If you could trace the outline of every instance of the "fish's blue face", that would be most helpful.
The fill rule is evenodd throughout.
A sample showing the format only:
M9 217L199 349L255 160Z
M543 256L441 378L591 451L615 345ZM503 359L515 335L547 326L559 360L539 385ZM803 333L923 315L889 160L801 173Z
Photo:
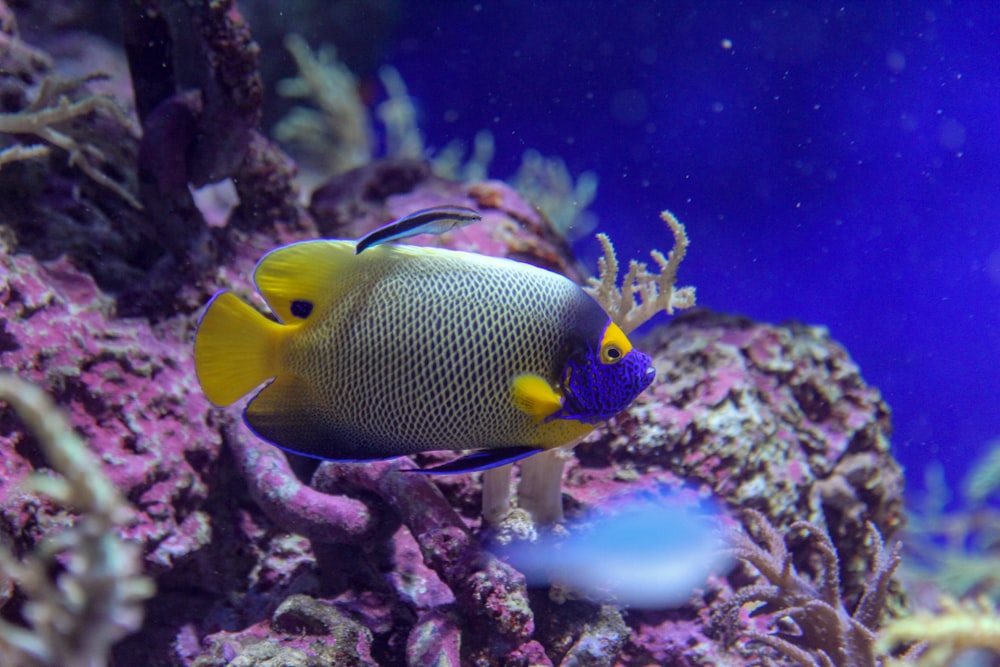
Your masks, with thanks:
M588 350L585 354L570 359L564 372L563 383L564 403L562 408L554 417L576 420L587 423L604 422L628 407L643 390L650 385L655 376L650 356L633 348L624 333L613 322L609 322L603 336L599 350Z

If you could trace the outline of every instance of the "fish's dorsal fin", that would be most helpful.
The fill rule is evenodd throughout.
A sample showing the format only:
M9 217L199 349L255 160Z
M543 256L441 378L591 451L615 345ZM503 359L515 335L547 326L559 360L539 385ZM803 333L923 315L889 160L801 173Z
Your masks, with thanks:
M315 308L335 301L348 287L349 281L343 279L352 262L356 262L353 241L315 240L295 243L278 248L265 255L258 263L254 273L254 282L270 308L284 324L293 324L304 321Z

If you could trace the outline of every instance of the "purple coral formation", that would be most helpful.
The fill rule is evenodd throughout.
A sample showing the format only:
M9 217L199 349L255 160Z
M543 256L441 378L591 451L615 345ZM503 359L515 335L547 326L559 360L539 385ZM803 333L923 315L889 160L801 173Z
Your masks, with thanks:
M91 278L63 259L42 264L30 256L1 254L0 265L0 366L44 387L68 412L74 428L100 452L108 476L137 508L133 523L126 528L127 534L144 545L147 566L152 574L167 571L205 546L211 540L211 529L201 508L209 493L209 476L219 456L222 440L217 421L192 374L192 353L181 341L183 330L156 330L143 320L124 320L112 317L113 301L99 291ZM6 411L0 421L0 449L5 473L0 481L5 528L23 551L67 518L64 513L16 491L28 472L44 465L35 443Z
M631 610L527 589L523 575L483 546L478 474L433 479L399 470L408 462L306 465L251 437L236 411L215 410L202 396L193 373L191 341L199 307L221 286L251 297L250 273L259 256L279 244L319 236L353 237L412 210L443 204L474 206L484 213L483 223L422 241L528 261L582 278L566 243L503 182L457 183L435 177L418 161L382 161L330 180L315 193L307 210L297 205L291 179L295 165L248 125L256 115L255 51L246 28L230 3L162 3L174 23L136 15L125 26L133 49L148 31L173 43L191 25L201 58L183 64L202 69L196 96L174 81L137 99L146 137L139 164L118 165L150 178L141 187L147 210L128 214L137 230L122 243L97 247L101 263L66 237L45 234L63 219L43 216L35 233L50 240L42 253L22 225L0 218L0 298L0 364L49 391L103 462L104 472L136 507L124 533L142 545L147 571L159 584L142 631L117 646L116 662L201 667L228 665L682 665L747 664L760 660L731 645L712 622L737 589L754 582L752 572L712 578L687 604L672 610ZM870 523L888 540L902 522L900 473L888 450L889 414L876 389L866 386L851 359L820 327L767 325L702 311L677 318L639 342L655 359L658 381L634 406L581 444L565 475L565 505L572 516L624 493L686 483L715 494L731 506L756 509L782 530L804 519L828 532L837 550L842 599L852 607L863 593L873 554L865 545ZM31 436L9 410L0 411L0 532L22 554L74 518L69 511L18 490L27 473L48 468ZM216 177L241 177L240 205L222 226L209 227L186 186ZM60 187L34 189L41 211L54 210L45 196L69 197L79 173L61 171L47 176ZM810 545L792 555L801 571L810 573ZM228 113L237 120L206 145L203 129L223 127ZM7 596L0 612L17 619L20 602ZM153 237L163 242L148 257L135 253ZM153 276L120 289L140 267ZM148 142L157 134L179 141L155 148ZM130 51L142 79L144 56Z

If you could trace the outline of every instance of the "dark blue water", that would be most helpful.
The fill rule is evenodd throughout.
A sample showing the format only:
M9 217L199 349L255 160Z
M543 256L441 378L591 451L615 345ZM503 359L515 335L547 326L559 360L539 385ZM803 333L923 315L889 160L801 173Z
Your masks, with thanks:
M593 209L624 255L641 257L648 247L669 248L670 240L656 213L669 207L686 223L693 242L680 279L697 286L700 305L775 322L794 319L828 326L860 364L867 381L880 387L894 411L894 446L913 486L922 484L922 468L929 460L943 460L953 483L990 438L1000 436L1000 290L1000 11L994 3L771 2L713 3L522 1L471 3L423 0L410 3L399 40L387 59L400 69L421 109L428 142L440 146L488 127L496 137L497 153L490 175L510 177L527 147L564 158L574 173L593 169L602 179ZM597 256L596 243L586 239L577 249L586 257Z

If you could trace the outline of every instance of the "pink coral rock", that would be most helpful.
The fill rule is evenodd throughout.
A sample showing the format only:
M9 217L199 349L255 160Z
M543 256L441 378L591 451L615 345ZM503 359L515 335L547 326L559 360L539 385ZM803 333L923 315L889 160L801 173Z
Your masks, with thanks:
M1 255L0 263L0 365L44 387L69 413L72 424L102 459L105 472L136 506L134 521L127 529L128 536L142 542L151 573L166 571L208 543L212 537L207 515L201 510L209 493L209 478L222 444L218 423L194 376L191 349L177 338L177 331L155 330L145 319L124 320L113 317L113 302L100 292L90 277L63 260L42 264L27 255ZM64 519L56 510L16 491L26 473L45 465L31 436L5 411L0 418L0 463L6 473L0 481L0 505L3 509L2 531L25 549Z
M65 259L43 264L29 256L0 253L0 363L46 388L70 414L73 424L102 458L106 473L137 507L127 532L144 546L148 570L161 585L143 630L116 649L122 664L145 664L157 659L179 667L264 664L452 665L739 665L751 662L706 631L713 610L735 584L715 576L683 606L673 610L626 611L554 591L528 590L520 573L484 547L479 474L432 478L399 471L400 462L346 464L288 461L281 451L251 436L234 410L215 410L205 400L194 377L190 342L194 313L216 288L229 287L260 304L249 279L256 259L275 246L312 236L308 224L233 231L219 253L225 260L209 277L182 286L169 317L157 323L115 317L114 302ZM714 494L731 506L757 508L781 528L803 518L827 528L841 556L845 600L858 596L869 556L864 546L865 522L872 521L888 539L902 522L901 475L888 449L889 413L877 390L867 386L849 355L821 328L796 325L777 327L702 311L678 317L637 343L653 356L659 379L632 407L579 445L564 478L564 505L574 518L621 495L689 485L695 493ZM341 177L314 197L312 211L318 225L333 236L355 236L402 214L443 203L474 205L485 213L482 224L422 241L523 259L579 277L574 258L538 215L502 183L461 184L442 181L411 165L384 163ZM24 550L72 518L17 490L18 481L46 464L23 428L7 411L0 413L0 529Z

